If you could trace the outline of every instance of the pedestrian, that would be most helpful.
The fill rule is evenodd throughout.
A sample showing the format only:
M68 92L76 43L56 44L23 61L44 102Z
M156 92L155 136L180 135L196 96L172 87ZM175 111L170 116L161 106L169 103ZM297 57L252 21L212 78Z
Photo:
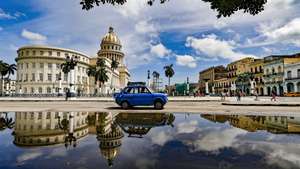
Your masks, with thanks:
M238 89L237 94L237 101L241 101L241 94L242 94Z
M258 94L255 90L254 94L255 96L255 101L258 101Z
M66 90L65 99L67 102L69 94L69 89Z
M276 101L276 93L273 89L271 96L272 95L271 101Z

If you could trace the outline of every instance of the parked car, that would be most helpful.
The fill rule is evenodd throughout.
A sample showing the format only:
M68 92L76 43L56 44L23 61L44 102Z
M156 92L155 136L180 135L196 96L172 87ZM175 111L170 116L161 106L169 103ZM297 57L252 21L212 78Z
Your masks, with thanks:
M145 86L141 85L138 85L134 86L128 86L123 89L120 93L115 93L114 96L115 102L124 109L128 109L129 107L138 106L154 106L155 109L163 109L165 104L169 101L168 100L167 95L163 93L154 93Z
M291 92L287 93L284 93L284 96L291 97L300 97L300 92Z

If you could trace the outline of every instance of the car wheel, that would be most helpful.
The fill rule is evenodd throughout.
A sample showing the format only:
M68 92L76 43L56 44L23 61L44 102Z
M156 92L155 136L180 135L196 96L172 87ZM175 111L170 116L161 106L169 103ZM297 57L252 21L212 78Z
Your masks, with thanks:
M163 109L163 105L161 101L155 101L154 106L154 108L159 110Z
M121 107L124 109L128 109L129 107L129 105L127 101L123 101L125 102L122 102Z

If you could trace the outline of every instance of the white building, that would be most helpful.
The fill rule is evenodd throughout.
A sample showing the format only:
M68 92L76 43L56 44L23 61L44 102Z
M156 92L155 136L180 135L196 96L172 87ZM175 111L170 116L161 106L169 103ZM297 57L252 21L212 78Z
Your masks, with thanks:
M296 92L300 92L300 62L295 62L297 63L293 63L285 65L284 75L285 81L284 85L285 93Z
M114 32L112 27L110 28L108 33L104 37L101 42L100 49L96 57L91 57L84 53L69 49L54 47L36 45L32 46L26 46L22 47L17 50L18 55L16 59L17 65L16 94L53 94L64 93L69 88L71 83L75 85L75 92L78 94L96 94L100 93L99 87L95 83L94 79L92 77L88 77L87 71L90 66L96 65L97 59L102 58L106 60L106 69L108 73L109 79L104 85L103 88L102 93L110 93L126 86L129 80L130 75L128 70L124 63L124 53L121 52L122 46L120 40ZM78 62L73 73L64 74L61 68L61 64L66 62L66 58L75 58ZM120 64L116 70L112 70L110 65L113 59L117 60Z

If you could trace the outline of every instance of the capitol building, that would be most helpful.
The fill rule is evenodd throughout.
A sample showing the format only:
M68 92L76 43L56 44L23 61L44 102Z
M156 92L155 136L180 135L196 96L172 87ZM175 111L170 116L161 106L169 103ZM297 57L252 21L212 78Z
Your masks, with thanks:
M124 62L125 55L122 51L122 46L120 41L113 28L110 26L108 33L102 38L99 51L98 51L97 56L93 57L78 51L63 48L37 45L31 46L26 46L22 47L17 50L18 55L16 59L17 65L16 94L52 94L65 93L70 86L71 79L73 78L75 90L77 94L101 94L109 94L118 91L126 86L130 78L130 74ZM106 67L107 75L110 79L101 86L102 90L99 90L99 86L96 85L95 79L87 74L89 67L96 65L98 59L104 59ZM71 58L76 59L77 65L75 66L73 74L67 73L63 73L61 65L66 62L66 58ZM117 69L111 69L111 63L115 59L119 64Z

